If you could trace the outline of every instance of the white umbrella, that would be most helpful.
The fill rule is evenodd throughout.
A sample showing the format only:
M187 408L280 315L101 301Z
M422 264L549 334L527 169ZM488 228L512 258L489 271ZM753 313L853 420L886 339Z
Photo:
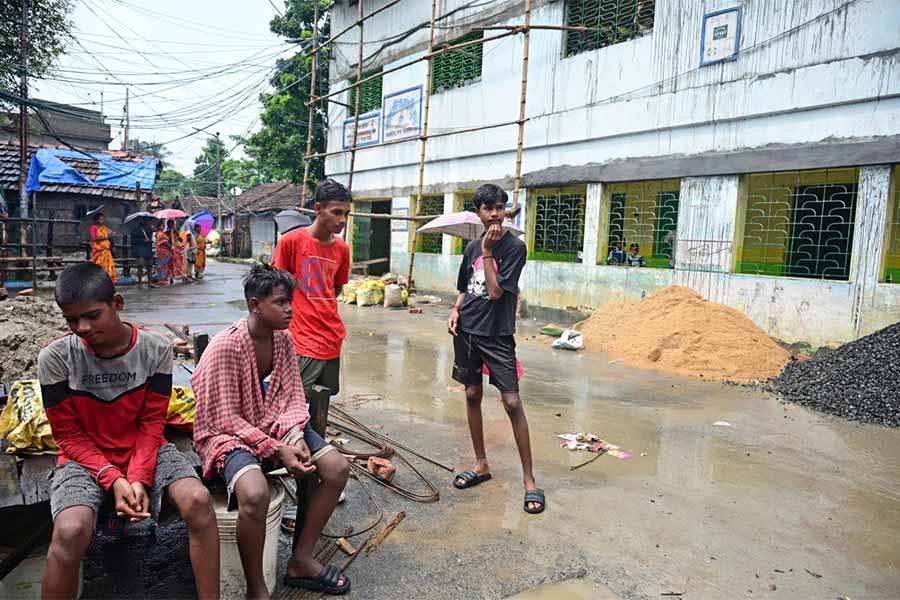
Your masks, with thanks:
M416 233L426 233L445 234L470 240L479 238L484 230L483 224L478 216L470 210L456 213L445 214L438 217L417 229ZM502 226L505 231L509 231L515 235L523 235L524 231L511 221L505 220Z

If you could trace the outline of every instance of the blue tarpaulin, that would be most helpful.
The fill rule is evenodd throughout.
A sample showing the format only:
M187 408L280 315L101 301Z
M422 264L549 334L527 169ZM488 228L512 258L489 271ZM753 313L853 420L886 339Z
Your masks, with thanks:
M61 184L86 185L104 187L121 187L134 188L136 183L140 183L141 189L147 191L152 190L155 185L157 170L157 158L145 157L138 162L114 159L111 155L103 153L84 153L68 150L41 148L32 157L25 192L42 191L41 184ZM94 181L65 162L60 158L87 159L88 155L99 163L99 174Z

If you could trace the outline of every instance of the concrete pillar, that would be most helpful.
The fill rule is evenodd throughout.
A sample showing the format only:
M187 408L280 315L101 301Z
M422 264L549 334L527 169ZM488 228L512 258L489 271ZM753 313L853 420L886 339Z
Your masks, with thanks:
M714 302L725 303L727 290L728 274L732 269L734 261L734 245L741 184L740 176L716 176L712 177L686 178L681 180L675 263L674 284L692 288L705 298Z
M681 182L677 234L676 269L688 269L710 272L730 272L733 261L733 245L736 233L735 229L739 198L740 176L716 176L714 177L684 178Z
M392 221L391 230L391 266L393 272L400 273L406 273L409 263L409 256L411 245L410 221ZM410 216L410 198L407 196L397 196L392 199L392 214L400 216Z
M604 212L608 221L608 202L605 211L603 206L603 184L597 183L587 185L585 209L585 219L583 249L583 261L585 265L596 265L600 256L601 237L605 237L606 231L601 235L600 223Z
M891 167L886 165L865 167L860 170L850 268L850 281L854 283L854 293L852 319L855 331L859 336L862 324L861 316L864 306L872 304L878 283L882 275L883 255L886 250L886 241L885 230L890 226L888 214Z

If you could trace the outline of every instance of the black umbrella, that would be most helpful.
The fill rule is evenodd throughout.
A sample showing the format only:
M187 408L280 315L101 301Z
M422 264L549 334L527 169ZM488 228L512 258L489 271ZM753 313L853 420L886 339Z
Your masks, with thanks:
M148 223L152 224L160 220L148 212L136 212L131 214L130 214L125 218L123 226L123 233L130 234L136 229L142 225Z
M294 229L311 225L312 221L308 216L296 210L290 209L286 209L274 216L279 232L283 234Z
M81 219L81 223L80 228L81 232L86 233L94 223L94 219L97 214L104 211L104 204L87 212ZM106 215L106 225L111 231L111 233L116 233L114 230L118 228L122 223L121 218L113 217Z

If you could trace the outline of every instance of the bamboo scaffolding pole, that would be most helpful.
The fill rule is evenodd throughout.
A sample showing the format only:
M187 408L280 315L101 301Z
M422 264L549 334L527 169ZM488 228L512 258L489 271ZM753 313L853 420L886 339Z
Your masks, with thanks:
M516 162L515 169L512 208L514 212L518 208L523 150L526 116L526 107L528 72L531 11L531 0L525 0L525 6L522 63L522 78L521 82L519 116Z
M400 140L394 140L377 144L373 144L360 147L358 150L363 150L375 148L426 139L431 139L456 135L484 130L510 126L519 124L518 120L486 125L430 134L426 136L421 135ZM335 151L313 154L303 158L316 158L344 154L351 151L348 149L344 149Z
M532 25L501 25L489 26L473 27L474 30L484 31L487 30L507 30L520 29L562 31L573 31L578 32L599 31L599 28L595 28L583 26L567 26L545 25Z
M359 110L362 93L362 88L360 82L363 77L363 63L364 29L364 21L363 0L358 0L358 22L359 32L358 55L356 86L354 113L354 126L350 157L350 163L347 189L352 193L353 180L355 167L358 138L358 129L360 112ZM344 229L344 236L346 240L349 223ZM341 132L342 141L343 143L343 130Z
M428 136L428 125L431 91L431 85L433 62L433 50L436 10L437 0L432 0L428 45L428 55L424 96L423 122L418 179L418 185L414 218L420 216L422 195L424 184L424 174ZM416 289L412 275L414 267L416 246L417 224L413 221L412 242L408 271L408 285L411 290Z
M307 127L308 131L307 135L306 156L304 159L304 168L303 185L301 191L301 206L305 206L308 192L308 182L310 169L309 156L312 151L313 132L314 128L315 104L309 104ZM312 69L310 80L310 98L315 97L316 91L316 81L318 66L318 39L319 31L318 27L319 13L319 2L316 0L314 9L313 40Z
M430 60L433 58L459 49L500 39L521 33L522 28L517 28L500 34L445 47L437 51L430 51L426 54L410 61L392 68L383 70L378 73L339 89L324 95L311 98L308 103L316 102L327 99L385 75L398 71L425 60Z

